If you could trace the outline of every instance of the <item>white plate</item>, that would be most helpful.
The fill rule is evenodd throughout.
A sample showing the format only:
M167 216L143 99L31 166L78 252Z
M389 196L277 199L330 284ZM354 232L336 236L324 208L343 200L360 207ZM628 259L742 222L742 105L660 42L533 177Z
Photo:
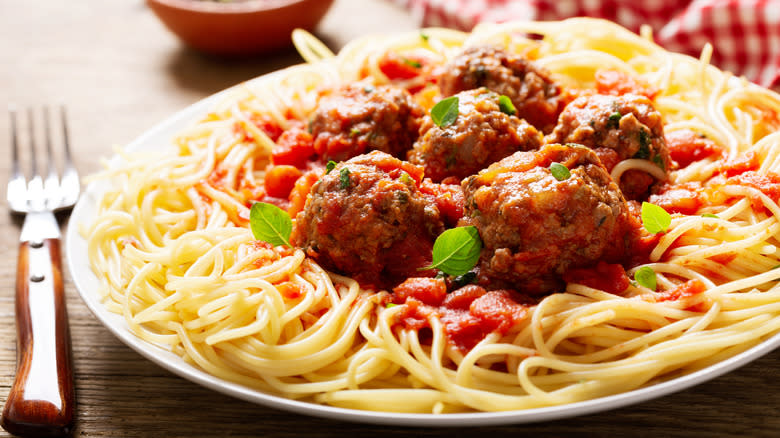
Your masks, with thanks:
M72 278L83 300L100 322L124 343L148 359L179 376L216 391L262 405L303 414L334 419L379 424L414 426L472 426L529 423L564 418L609 410L637 403L685 389L731 371L756 359L780 346L780 334L742 353L700 371L658 384L621 394L566 405L518 411L434 415L430 414L409 414L363 411L332 407L282 398L215 377L185 362L178 356L164 349L137 338L129 329L123 317L108 311L101 303L97 294L98 280L89 268L86 242L78 233L78 224L90 223L94 218L100 190L93 184L88 187L73 211L66 237L66 255ZM149 151L161 144L168 144L174 136L210 110L225 94L226 90L196 103L167 119L142 135L126 147L127 151Z

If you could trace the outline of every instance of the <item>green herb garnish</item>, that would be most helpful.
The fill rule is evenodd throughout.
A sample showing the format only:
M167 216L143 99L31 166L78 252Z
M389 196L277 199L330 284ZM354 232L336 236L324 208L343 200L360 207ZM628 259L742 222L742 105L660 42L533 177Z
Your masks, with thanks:
M498 99L499 109L504 113L510 115L515 115L517 112L515 107L509 97L505 95L501 95Z
M427 42L429 40L429 36L425 33L424 32L420 32L420 36L422 40Z
M649 150L650 142L648 133L644 129L640 129L638 133L638 139L640 144L640 148L633 158L641 159L645 159L649 158L650 154L650 148Z
M447 230L438 237L434 244L432 254L432 264L419 270L438 269L450 275L455 276L463 275L470 271L476 264L479 258L482 247L482 242L476 227L472 226L454 228Z
M421 63L415 60L403 57L402 60L403 63L416 69L418 69L422 67Z
M477 279L477 275L474 271L470 271L456 277L452 281L452 285L453 289L458 289L469 284L475 283Z
M440 101L432 108L430 114L433 121L438 127L445 127L453 123L457 118L459 110L459 100L457 96L451 96Z
M340 170L340 187L341 189L345 189L349 187L350 181L350 172L348 168L345 167Z
M400 176L399 179L404 183L408 185L413 184L414 182L410 175L407 172L403 171Z
M652 290L655 291L657 286L656 274L654 270L647 266L643 266L637 270L634 274L634 278L636 282L640 285Z
M646 230L651 233L656 234L665 232L671 224L671 217L669 213L661 207L644 201L641 208L641 216L643 224Z
M619 126L619 122L622 117L621 113L616 111L609 116L609 120L607 124L608 127L613 127L617 129Z
M665 165L660 155L655 155L652 160L658 167L665 171Z
M327 162L326 167L326 175L330 173L335 167L337 163L334 161L331 160Z
M706 213L701 215L701 216L707 218L712 218L719 219L719 217L717 215L709 213Z
M566 166L558 162L554 162L550 164L549 168L552 174L558 181L562 181L566 180L571 177L570 170Z
M285 245L291 247L289 239L292 229L292 221L288 213L280 208L272 204L261 202L257 202L252 205L250 212L250 228L255 239L266 242L275 246Z

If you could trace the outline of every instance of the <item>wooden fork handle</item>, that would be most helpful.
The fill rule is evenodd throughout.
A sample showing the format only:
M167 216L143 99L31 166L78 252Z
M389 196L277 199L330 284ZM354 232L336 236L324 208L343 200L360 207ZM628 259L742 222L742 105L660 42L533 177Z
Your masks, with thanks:
M16 377L2 414L2 427L14 435L36 437L66 436L71 433L74 421L74 391L70 340L61 267L60 239L45 239L40 241L24 242L20 244L16 284L17 366Z

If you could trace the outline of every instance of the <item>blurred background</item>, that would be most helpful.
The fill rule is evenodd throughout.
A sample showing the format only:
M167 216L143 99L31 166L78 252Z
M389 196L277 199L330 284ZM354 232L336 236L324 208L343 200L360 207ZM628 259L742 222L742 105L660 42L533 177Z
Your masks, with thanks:
M204 97L242 81L302 61L292 46L269 53L233 58L208 55L187 47L161 23L143 0L47 0L43 2L24 2L0 0L0 107L5 108L10 101L22 105L36 105L61 102L67 103L76 150L101 150L110 155L112 145L124 145L164 118ZM354 37L371 32L390 32L416 28L415 23L404 8L383 0L336 0L317 28L315 33L335 51ZM80 157L82 172L95 171L97 156ZM0 132L8 132L8 117L0 117ZM5 151L8 146L4 137L0 143ZM1 161L5 167L7 153Z

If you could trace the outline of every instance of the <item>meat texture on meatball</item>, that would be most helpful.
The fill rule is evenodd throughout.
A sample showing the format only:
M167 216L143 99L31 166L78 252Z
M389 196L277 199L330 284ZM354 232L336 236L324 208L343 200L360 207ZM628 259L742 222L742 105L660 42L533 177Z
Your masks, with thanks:
M373 150L383 151L398 158L405 158L406 154L417 138L421 118L423 114L422 108L414 102L408 91L400 88L389 86L357 85L351 84L331 91L320 98L311 123L315 151L326 160L342 161Z
M304 248L306 253L327 269L356 278L362 285L372 287L392 287L409 276L421 276L417 269L430 265L433 242L443 230L443 224L435 203L419 191L422 175L422 169L378 150L338 164L314 184L303 211L298 214L291 241L294 245Z
M553 132L545 139L551 143L577 143L595 150L610 171L617 162L631 158L648 160L652 165L652 174L638 169L631 169L622 174L618 183L625 197L632 200L643 200L648 196L652 185L659 180L665 180L671 161L664 137L662 116L653 106L651 101L645 96L629 94L618 96L596 94L577 98L565 107Z
M476 226L484 244L479 263L479 282L492 288L512 288L531 295L538 295L558 290L564 285L560 277L569 269L588 266L603 258L618 258L622 250L628 218L628 205L593 151L582 146L552 144L543 146L539 151L518 152L492 165L478 174L465 179L462 184L465 196L465 216L459 224Z
M499 95L485 88L481 88L460 92L455 95L458 99L458 114L454 122L445 126L435 124L430 114L424 117L420 131L420 136L408 155L409 161L424 167L426 176L437 182L449 177L454 177L460 180L517 151L537 149L542 145L543 137L533 126L513 115L514 109L499 106Z
M561 89L552 79L550 73L530 60L497 47L469 47L446 64L438 78L438 83L443 96L449 96L465 90L485 87L495 92L509 97L517 109L517 116L526 120L532 125L545 133L549 133L554 127L558 116L565 103L561 96Z

